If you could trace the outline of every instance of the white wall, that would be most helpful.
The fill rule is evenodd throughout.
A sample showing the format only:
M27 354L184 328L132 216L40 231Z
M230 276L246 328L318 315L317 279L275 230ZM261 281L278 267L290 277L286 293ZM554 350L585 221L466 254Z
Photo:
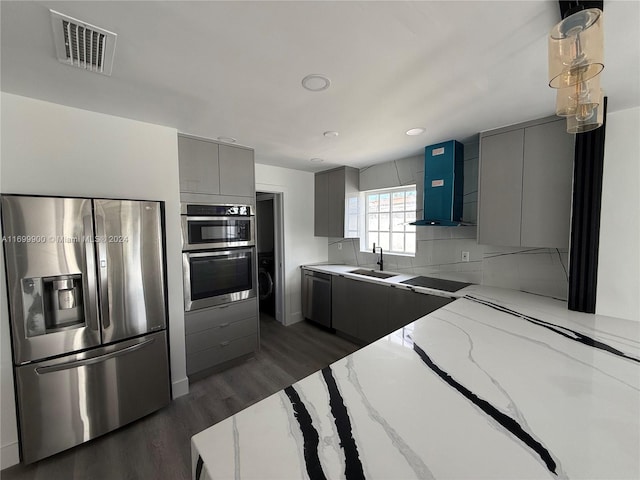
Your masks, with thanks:
M267 192L281 192L283 198L284 250L285 308L283 325L288 325L302 320L301 301L301 273L299 265L327 261L328 256L327 241L325 237L314 237L314 174L296 170L265 165L257 163L255 167L256 190ZM259 161L259 153L256 151L256 161Z
M596 313L604 315L640 321L640 130L640 107L607 114L600 234L597 293Z
M186 394L189 390L186 374L182 289L181 244L179 214L179 199L177 133L174 129L67 107L33 99L2 93L1 100L1 123L0 192L5 193L106 197L165 201L166 217L167 265L171 370L174 397ZM0 360L2 379L1 429L2 469L17 461L17 437L13 404L13 386L5 288L2 280L2 304L0 308L0 320L2 336Z

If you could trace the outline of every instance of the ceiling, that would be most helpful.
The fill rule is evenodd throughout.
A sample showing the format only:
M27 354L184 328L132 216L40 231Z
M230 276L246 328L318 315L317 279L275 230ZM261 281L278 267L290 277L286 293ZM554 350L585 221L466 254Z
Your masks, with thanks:
M464 141L481 131L554 114L555 91L547 86L547 33L560 19L558 1L548 1L452 1L434 2L324 1L276 2L140 1L1 2L1 55L0 86L3 91L84 109L174 127L181 132L209 138L232 137L240 144L256 148L256 162L316 172L338 165L361 167L422 153L423 146L451 139ZM640 1L605 1L605 68L602 79L610 112L640 105ZM105 76L66 66L56 60L49 8L118 34L112 76ZM317 93L302 89L301 79L309 74L324 74L332 81L329 89ZM426 133L412 137L404 133L414 127L426 127ZM323 137L325 131L339 131L338 137ZM310 163L311 157L325 160L321 163Z

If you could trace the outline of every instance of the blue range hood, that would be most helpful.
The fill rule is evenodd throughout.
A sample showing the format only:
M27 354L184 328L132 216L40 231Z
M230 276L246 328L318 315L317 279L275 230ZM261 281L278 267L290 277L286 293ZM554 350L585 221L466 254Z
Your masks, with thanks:
M464 165L464 148L462 144L454 140L425 147L424 198L424 207L423 220L418 220L411 225L456 226L462 225L464 183L463 179Z

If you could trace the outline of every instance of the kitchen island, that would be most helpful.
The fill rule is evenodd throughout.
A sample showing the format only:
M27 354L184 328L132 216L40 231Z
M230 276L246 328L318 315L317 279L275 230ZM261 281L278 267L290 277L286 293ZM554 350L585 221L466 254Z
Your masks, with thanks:
M195 479L238 478L273 479L328 478L432 479L523 478L640 479L640 323L568 311L563 301L512 291L471 285L456 293L457 300L192 437L192 472Z

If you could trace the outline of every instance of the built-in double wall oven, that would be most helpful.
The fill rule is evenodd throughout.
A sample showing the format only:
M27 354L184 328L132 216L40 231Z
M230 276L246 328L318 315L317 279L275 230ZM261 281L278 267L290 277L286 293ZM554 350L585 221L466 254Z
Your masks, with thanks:
M184 295L185 312L255 297L257 292L254 272L255 264L255 236L254 219L250 205L226 205L194 204L184 203L181 207Z

